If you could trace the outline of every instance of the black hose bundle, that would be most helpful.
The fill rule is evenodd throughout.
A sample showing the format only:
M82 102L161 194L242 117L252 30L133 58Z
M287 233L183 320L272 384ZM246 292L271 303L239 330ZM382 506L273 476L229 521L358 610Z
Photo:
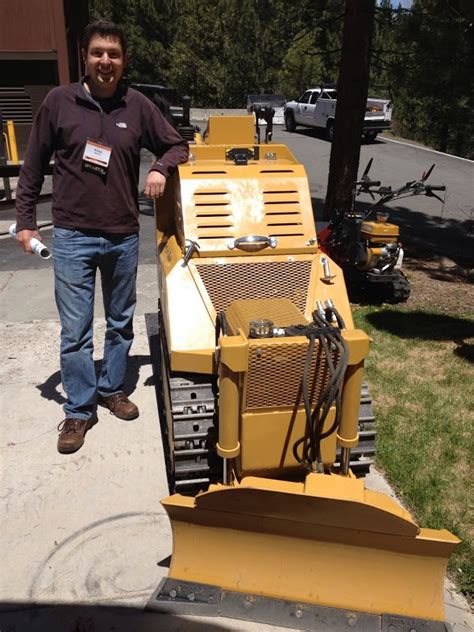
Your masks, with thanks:
M327 310L324 316L316 310L313 314L313 323L308 326L300 326L285 328L286 335L305 335L310 339L302 377L301 386L306 417L306 424L305 435L294 443L293 452L295 459L309 471L322 471L321 446L321 441L337 430L340 424L342 392L343 384L348 362L348 348L340 330L332 325L328 319L329 315ZM318 342L318 351L316 370L317 374L322 361L326 363L330 375L325 386L319 393L316 401L312 410L308 390L308 378L316 342ZM325 423L331 408L335 404L336 410L335 418L331 427L323 433ZM336 310L332 307L331 312L340 327L344 327L344 322Z

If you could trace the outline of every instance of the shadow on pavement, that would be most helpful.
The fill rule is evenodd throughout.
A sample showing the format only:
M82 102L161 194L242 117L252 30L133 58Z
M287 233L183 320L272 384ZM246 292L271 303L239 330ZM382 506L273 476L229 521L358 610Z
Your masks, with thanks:
M141 367L151 364L150 356L146 355L129 356L127 370L124 385L124 392L128 395L132 394L136 387L138 382ZM59 369L49 377L42 383L35 386L40 392L42 397L48 400L57 402L59 404L63 405L66 400L58 388L61 384L61 375ZM98 360L94 362L96 375L100 375L102 361ZM147 386L151 386L154 382L152 377L148 377L143 385Z
M387 205L386 209L390 214L390 221L399 225L402 242L411 256L416 258L418 254L422 258L424 254L430 253L451 258L461 265L473 267L474 263L474 222L471 218L463 221L447 218L442 218L441 215L433 216L405 207Z
M4 632L153 632L160 630L171 632L199 632L203 630L210 632L217 632L230 629L226 626L220 625L218 621L214 622L184 619L176 616L148 611L138 608L107 605L53 604L9 603L2 602L0 606L0 629Z

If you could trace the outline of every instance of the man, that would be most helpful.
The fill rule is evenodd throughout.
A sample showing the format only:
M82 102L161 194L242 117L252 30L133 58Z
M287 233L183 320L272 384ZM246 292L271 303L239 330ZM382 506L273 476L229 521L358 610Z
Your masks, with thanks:
M167 178L179 164L188 160L188 146L152 103L140 93L122 85L121 80L127 60L126 42L121 31L111 22L99 21L88 26L84 34L82 54L87 76L80 82L55 88L48 94L35 119L17 189L17 240L26 252L31 252L30 243L32 236L41 239L36 227L36 203L50 158L55 153L52 206L55 295L61 323L61 377L67 400L64 407L65 419L59 426L58 450L62 453L73 453L83 445L85 434L97 421L96 410L97 402L122 419L135 419L140 412L122 391L127 359L133 336L132 320L136 302L136 277L138 258L138 187L140 150L143 146L160 158L152 165L146 181L144 194L155 199L163 194ZM107 323L102 370L97 381L93 359L93 321L95 276L100 269L105 314Z

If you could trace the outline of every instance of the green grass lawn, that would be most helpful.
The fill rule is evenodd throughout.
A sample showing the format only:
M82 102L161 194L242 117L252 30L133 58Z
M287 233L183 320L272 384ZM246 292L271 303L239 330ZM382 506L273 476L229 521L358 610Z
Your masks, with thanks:
M377 419L377 463L422 527L447 528L463 540L450 563L451 575L461 590L472 595L474 591L473 526L472 522L474 433L474 322L466 313L455 317L440 313L391 306L379 308L358 306L354 310L355 325L366 331L373 340L366 364L366 372Z

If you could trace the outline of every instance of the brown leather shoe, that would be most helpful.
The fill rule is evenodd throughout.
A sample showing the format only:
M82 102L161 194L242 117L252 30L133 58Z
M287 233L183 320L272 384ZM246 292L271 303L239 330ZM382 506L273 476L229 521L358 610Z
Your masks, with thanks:
M58 430L60 434L58 438L57 448L59 452L65 454L72 453L80 449L83 445L86 432L96 423L96 419L85 420L73 418L67 418L58 425Z
M106 397L99 395L98 402L101 406L107 407L114 415L121 419L130 420L137 418L139 415L139 411L136 405L132 403L123 392L119 392Z

